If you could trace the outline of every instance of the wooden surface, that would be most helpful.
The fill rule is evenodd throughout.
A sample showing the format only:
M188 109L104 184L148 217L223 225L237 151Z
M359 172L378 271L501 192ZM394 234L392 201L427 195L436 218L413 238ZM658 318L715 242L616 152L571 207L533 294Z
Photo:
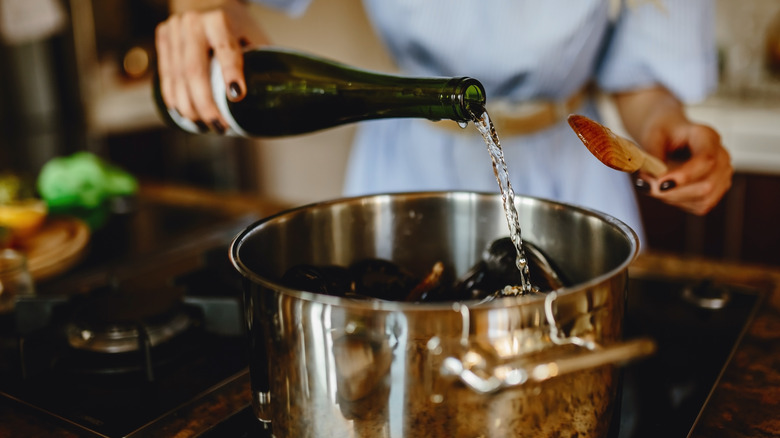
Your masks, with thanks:
M76 218L70 217L53 217L47 219L43 225L35 234L25 241L21 249L27 257L28 268L33 278L37 281L52 277L65 271L79 262L87 248L90 236L90 230L86 223Z
M293 206L280 201L243 193L229 192L217 192L200 189L195 187L179 186L164 184L145 183L140 186L139 196L149 200L163 202L172 205L192 206L213 208L237 216L249 213L256 213L263 217Z

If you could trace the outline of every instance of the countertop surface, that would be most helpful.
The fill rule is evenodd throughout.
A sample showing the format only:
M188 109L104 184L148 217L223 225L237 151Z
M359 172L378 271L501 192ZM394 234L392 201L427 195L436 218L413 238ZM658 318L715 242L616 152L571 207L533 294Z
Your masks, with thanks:
M780 437L780 268L742 265L699 259L691 259L661 254L643 254L633 264L628 274L658 275L688 278L708 278L730 284L741 285L764 291L765 295L761 304L698 422L691 437L713 438L720 437Z
M667 254L643 253L631 265L629 275L635 275L692 278L706 278L765 291L766 295L696 426L692 437L780 437L780 268L737 264L700 259L694 259ZM160 425L159 436L191 437L246 407L250 400L248 376L243 375L201 403L188 406L173 421ZM170 202L201 204L224 211L229 216L251 214L262 216L271 214L284 208L282 204L240 195L224 195L202 192L196 189L147 186L142 191L142 196ZM47 437L51 436L80 437L78 432L51 418L43 418L32 410L0 397L0 437Z

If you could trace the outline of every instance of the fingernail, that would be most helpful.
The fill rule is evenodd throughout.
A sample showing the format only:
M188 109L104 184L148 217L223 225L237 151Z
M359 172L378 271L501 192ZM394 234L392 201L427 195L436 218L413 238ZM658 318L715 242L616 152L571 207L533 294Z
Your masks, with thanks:
M229 91L229 98L232 99L236 99L240 96L241 92L241 90L237 82L231 82L228 89Z
M213 120L212 123L211 123L215 131L219 133L220 134L224 134L225 130L225 129L219 120Z
M637 178L634 182L635 187L637 191L644 194L645 193L649 193L651 189L651 186L644 180L640 178Z
M194 122L196 123L198 129L201 133L205 133L209 131L209 128L207 124L201 120L198 120Z
M672 161L682 162L686 161L691 158L692 154L689 147L683 147L675 150L668 154L667 158Z
M668 180L663 182L662 182L659 187L661 191L666 191L672 189L676 187L676 182L673 180Z

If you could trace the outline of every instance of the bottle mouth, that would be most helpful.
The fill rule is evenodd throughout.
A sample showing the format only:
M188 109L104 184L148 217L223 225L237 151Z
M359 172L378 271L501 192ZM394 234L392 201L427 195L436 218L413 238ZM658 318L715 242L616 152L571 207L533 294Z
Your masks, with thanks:
M460 83L459 92L457 96L459 100L457 104L462 113L461 116L465 119L472 121L478 120L485 111L486 99L486 93L482 84L476 79L468 77L460 78Z

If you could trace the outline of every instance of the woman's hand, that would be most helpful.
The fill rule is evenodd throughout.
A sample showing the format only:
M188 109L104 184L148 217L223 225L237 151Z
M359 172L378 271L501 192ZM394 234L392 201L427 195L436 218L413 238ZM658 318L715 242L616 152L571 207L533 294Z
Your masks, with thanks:
M733 172L729 155L721 143L719 134L713 129L704 125L689 122L669 127L665 130L659 128L655 136L651 138L645 147L650 150L663 152L661 156L672 157L669 172L657 179L644 175L638 176L650 185L650 195L668 204L676 206L688 212L698 215L704 215L717 205L731 185ZM677 162L674 158L675 155L683 155L687 160Z
M268 45L268 38L257 23L252 18L250 8L247 4L238 0L219 0L202 9L197 7L198 2L190 2L192 9L174 12L168 19L156 26L156 44L161 91L166 106L179 112L182 116L195 122L202 131L212 129L221 133L228 124L221 115L213 99L210 82L210 64L212 56L217 59L221 67L228 99L235 101L242 99L247 91L243 73L242 47Z
M655 198L693 214L704 215L715 207L731 186L733 170L729 153L723 146L719 134L710 127L687 120L681 103L664 88L658 87L616 96L616 102L626 128L645 150L666 162L670 169L667 173L656 178L642 173L638 175L637 187Z

